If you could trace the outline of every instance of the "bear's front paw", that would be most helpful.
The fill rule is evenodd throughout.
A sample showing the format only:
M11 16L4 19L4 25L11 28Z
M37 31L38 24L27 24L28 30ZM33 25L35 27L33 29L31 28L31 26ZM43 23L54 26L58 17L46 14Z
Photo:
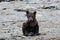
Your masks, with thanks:
M31 31L28 35L29 36L33 36L34 35Z

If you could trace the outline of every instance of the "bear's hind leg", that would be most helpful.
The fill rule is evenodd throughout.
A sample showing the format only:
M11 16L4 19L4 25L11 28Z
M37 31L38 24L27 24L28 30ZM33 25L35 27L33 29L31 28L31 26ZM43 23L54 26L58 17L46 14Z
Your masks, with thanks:
M22 28L23 34L24 36L28 36L28 32L27 31L25 28Z

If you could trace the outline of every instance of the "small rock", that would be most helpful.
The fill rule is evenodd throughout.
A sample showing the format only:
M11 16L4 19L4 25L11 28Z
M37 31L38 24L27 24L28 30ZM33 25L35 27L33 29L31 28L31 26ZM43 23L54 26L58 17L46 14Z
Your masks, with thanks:
M6 10L8 8L4 8L1 10Z
M19 0L22 1L24 0Z
M5 26L5 24L1 24L4 26Z
M19 9L13 9L16 11L21 12L19 11L25 12L27 10Z
M48 40L55 40L57 38L48 38Z
M46 7L44 6L41 8L45 9L49 9L56 8L55 6L50 6Z
M46 35L47 33L46 32L42 32L41 35Z
M36 38L35 40L40 40L40 38Z
M27 36L19 36L17 37L22 37L23 38Z

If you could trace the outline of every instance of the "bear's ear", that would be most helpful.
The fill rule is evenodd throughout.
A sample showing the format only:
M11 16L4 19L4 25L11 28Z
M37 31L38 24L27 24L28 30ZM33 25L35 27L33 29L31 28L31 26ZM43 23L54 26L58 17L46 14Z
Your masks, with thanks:
M30 13L28 12L30 11L26 11L26 14Z
M34 15L36 15L36 11L34 11Z

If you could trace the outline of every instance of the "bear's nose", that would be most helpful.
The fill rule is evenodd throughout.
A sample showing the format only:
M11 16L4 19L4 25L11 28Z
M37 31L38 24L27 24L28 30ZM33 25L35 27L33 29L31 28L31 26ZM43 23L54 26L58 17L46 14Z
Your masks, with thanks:
M31 17L27 20L32 21L33 21L33 18Z

